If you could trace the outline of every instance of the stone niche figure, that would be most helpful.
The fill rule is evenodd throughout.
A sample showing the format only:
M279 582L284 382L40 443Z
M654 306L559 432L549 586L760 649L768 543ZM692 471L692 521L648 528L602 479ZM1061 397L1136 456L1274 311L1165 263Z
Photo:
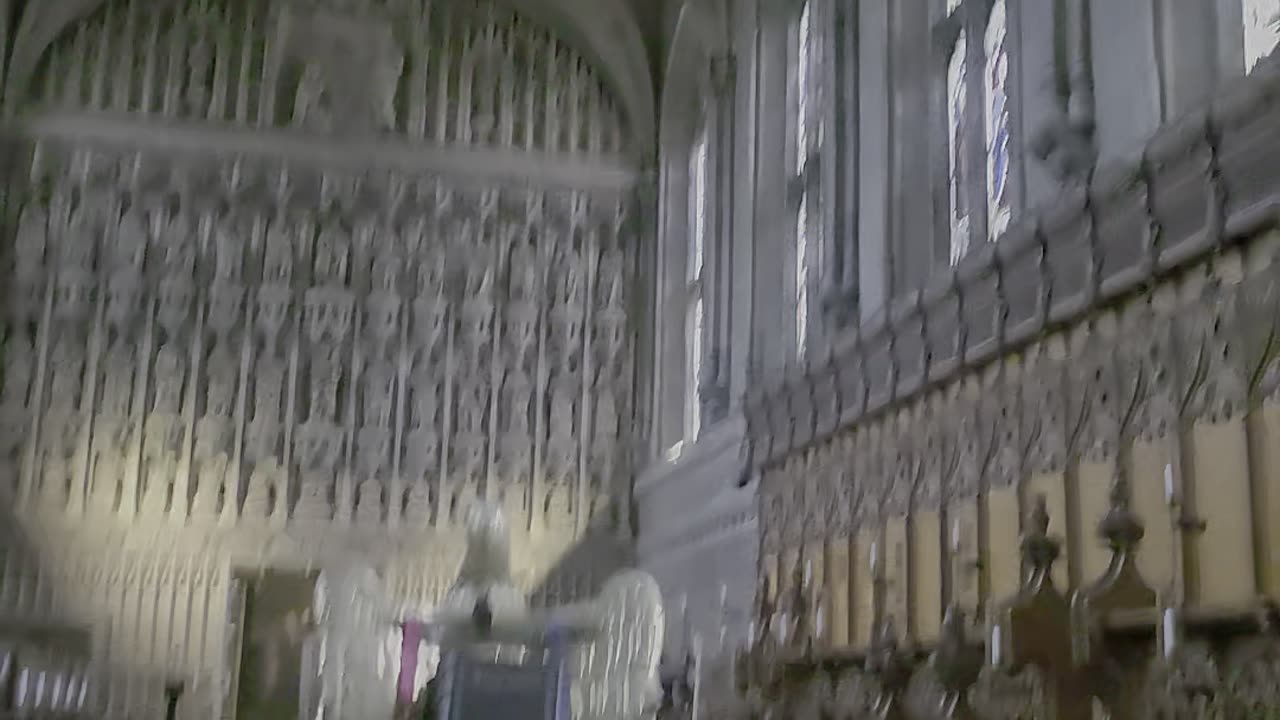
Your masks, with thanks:
M285 56L296 69L298 81L292 88L291 123L296 127L322 133L369 134L396 128L397 123L396 94L404 68L405 55L389 19L367 9L299 7L285 9L278 17L278 41L285 50Z

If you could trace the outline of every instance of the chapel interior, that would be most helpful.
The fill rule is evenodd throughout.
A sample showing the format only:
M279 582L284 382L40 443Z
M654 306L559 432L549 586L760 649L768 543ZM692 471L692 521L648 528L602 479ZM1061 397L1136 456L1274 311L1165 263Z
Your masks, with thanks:
M1280 0L0 0L0 718L224 720L532 720L1245 720L1280 717Z

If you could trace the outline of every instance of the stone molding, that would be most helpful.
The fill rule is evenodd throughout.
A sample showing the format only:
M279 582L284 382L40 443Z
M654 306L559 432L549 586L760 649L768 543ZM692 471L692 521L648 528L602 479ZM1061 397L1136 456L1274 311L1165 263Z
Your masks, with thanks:
M825 442L839 430L861 426L945 390L946 385L990 365L997 358L1022 351L1060 329L1180 271L1204 257L1226 251L1274 221L1280 196L1277 174L1280 138L1273 129L1280 123L1280 70L1272 65L1236 82L1205 110L1184 117L1155 134L1139 158L1100 167L1087 188L1065 190L1055 203L1016 221L999 241L974 248L958 266L938 272L926 288L899 299L853 334L840 339L827 354L748 393L744 403L753 469L781 467L788 459Z
M445 176L465 184L488 187L494 184L626 193L634 188L640 173L635 163L623 155L574 156L561 153L448 145L438 146L399 138L359 137L339 143L322 136L310 136L286 130L257 129L152 120L115 114L73 110L55 110L25 114L6 123L0 131L11 137L71 144L90 144L98 148L174 157L192 165L203 165L227 158L281 162L295 168L310 168L317 172L401 173L407 176Z

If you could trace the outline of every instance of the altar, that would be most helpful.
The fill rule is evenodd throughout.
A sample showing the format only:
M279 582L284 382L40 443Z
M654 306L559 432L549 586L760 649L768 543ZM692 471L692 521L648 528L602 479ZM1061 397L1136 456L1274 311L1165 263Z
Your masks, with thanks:
M611 578L597 597L587 602L533 611L511 579L509 545L503 516L496 508L480 506L469 519L466 552L456 581L436 608L404 607L387 596L374 570L355 561L322 570L318 583L313 634L321 651L310 672L315 697L303 700L304 719L433 717L442 720L535 720L646 720L654 715L661 696L658 668L664 623L660 592L655 581L644 572L624 571Z

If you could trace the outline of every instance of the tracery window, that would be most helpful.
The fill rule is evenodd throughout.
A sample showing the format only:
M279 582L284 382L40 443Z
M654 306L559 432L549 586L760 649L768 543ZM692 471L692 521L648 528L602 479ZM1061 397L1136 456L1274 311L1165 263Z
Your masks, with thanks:
M815 0L805 0L799 8L795 26L792 60L794 64L794 86L791 119L793 154L791 205L793 216L793 265L795 345L797 357L803 357L809 342L811 298L810 290L814 267L821 261L819 254L822 246L821 177L819 168L825 137L821 111L822 63L821 45L815 12Z
M1271 54L1280 43L1280 0L1242 0L1242 13L1244 44L1245 72L1251 72L1260 60Z
M1007 9L1005 0L995 0L987 22L985 41L984 111L985 115L986 185L988 236L993 240L1000 236L1008 226L1012 213L1008 191L1010 166L1009 161L1010 118L1008 96L1009 58L1007 44Z
M948 190L950 218L950 261L953 266L966 254L969 246L970 218L967 196L969 187L966 178L966 152L968 135L967 126L968 111L967 104L967 39L963 29L959 34L952 51L947 71L948 152Z
M1013 216L1013 205L1010 191L1012 164L1011 159L1010 56L1008 44L1007 0L946 0L944 28L952 33L946 69L947 175L949 258L953 266L968 253L977 234L980 240L994 241L1006 230ZM981 108L971 104L971 98L981 99Z
M704 360L705 309L704 292L705 248L708 223L708 198L709 172L707 135L703 130L695 139L690 157L688 254L686 279L687 299L686 315L685 440L695 440L701 431L701 402L699 389Z

